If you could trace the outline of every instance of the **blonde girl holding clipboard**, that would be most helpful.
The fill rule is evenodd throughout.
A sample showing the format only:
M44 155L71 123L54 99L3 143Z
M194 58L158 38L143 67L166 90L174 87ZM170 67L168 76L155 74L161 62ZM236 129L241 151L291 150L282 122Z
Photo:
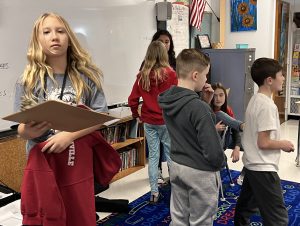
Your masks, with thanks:
M37 19L34 25L27 55L28 63L21 78L16 87L15 106L15 111L20 111L22 105L27 102L35 102L39 103L44 101L61 99L62 101L77 104L81 103L98 112L108 112L107 105L104 93L102 89L101 80L103 76L101 71L91 60L90 56L81 46L74 33L65 19L54 13L45 13ZM41 150L50 153L59 153L66 149L74 140L79 138L96 130L100 126L95 126L87 129L72 133L68 132L61 132L54 134L49 123L45 122L37 123L33 121L26 124L20 124L18 127L18 132L21 137L28 140L27 149L27 154L37 142L48 140L47 145Z

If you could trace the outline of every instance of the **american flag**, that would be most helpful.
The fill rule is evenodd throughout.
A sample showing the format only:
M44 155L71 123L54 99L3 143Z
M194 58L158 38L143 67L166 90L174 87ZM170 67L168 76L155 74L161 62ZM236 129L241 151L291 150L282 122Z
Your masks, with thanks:
M203 16L204 11L206 3L206 0L192 0L192 2L190 8L190 25L196 27L199 31L200 29L200 27Z

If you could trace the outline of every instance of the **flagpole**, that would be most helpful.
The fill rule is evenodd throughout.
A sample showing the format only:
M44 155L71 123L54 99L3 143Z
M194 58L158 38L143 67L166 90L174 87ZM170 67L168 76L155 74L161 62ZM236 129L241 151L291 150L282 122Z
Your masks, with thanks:
M207 1L208 0L205 0L206 4L208 5L212 12L215 16L218 21L219 22L220 22L220 18L216 15L214 11Z
M190 7L191 1L189 1L189 14L188 18L189 20L188 25L189 23L188 27L189 25L189 48L191 48L191 44L192 32L192 27L190 23L190 19L191 15Z

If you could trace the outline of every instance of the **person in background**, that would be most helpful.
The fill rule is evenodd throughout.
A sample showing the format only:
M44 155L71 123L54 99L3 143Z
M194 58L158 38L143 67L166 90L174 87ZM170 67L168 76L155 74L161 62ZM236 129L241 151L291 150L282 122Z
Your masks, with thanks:
M243 130L245 123L235 119L234 117L234 113L231 107L227 105L228 93L224 86L220 83L215 83L212 87L214 90L214 98L212 99L211 106L216 115L217 121L216 128L222 137L223 136L222 131L226 131L225 137L223 145L224 150L228 149L232 149L231 157L233 163L239 161L240 157L240 151L242 151L241 138L240 134ZM237 179L237 183L242 186L243 181L244 173L244 167ZM226 126L228 126L228 130L225 130Z
M91 60L90 56L80 45L75 35L65 19L54 13L45 13L38 18L34 25L27 55L28 62L22 76L16 84L16 91L14 109L17 111L28 108L36 104L49 100L61 100L65 102L76 104L83 104L98 112L108 112L105 96L102 89L101 80L103 76L101 71ZM18 134L23 138L27 140L26 151L28 156L33 146L38 143L44 141L48 141L41 151L49 154L60 153L67 149L75 140L93 132L102 125L99 125L75 132L56 131L52 129L51 124L47 122L36 122L32 121L25 124L22 123L18 125ZM91 225L85 222L78 222L82 225ZM80 206L73 206L79 210L80 212ZM92 219L94 226L97 221ZM92 215L95 216L95 209Z
M171 198L170 209L172 221L170 225L212 225L214 216L217 212L220 181L220 176L219 172L224 162L224 154L220 139L215 127L215 115L209 105L200 99L197 93L204 89L205 94L207 76L210 65L210 61L208 57L202 53L194 49L185 49L177 56L176 65L178 80L178 86L173 86L158 96L159 104L163 110L163 114L171 139L171 164L170 168Z
M211 106L213 110L216 114L220 111L221 111L227 114L231 117L234 118L234 113L232 109L227 103L228 98L227 94L226 89L221 83L217 83L212 85L212 87L214 91L214 96L211 102ZM225 136L225 141L224 148L228 148L233 150L231 154L232 162L236 162L239 161L240 157L241 142L241 138L238 130L234 129L231 129L230 124L229 126L229 130L227 130L227 132ZM224 129L225 124L221 123L224 121L220 120L218 122L218 118L217 116L217 121L218 123L216 125L217 131L222 132Z
M168 52L168 59L170 66L174 69L172 70L176 71L176 61L174 47L173 39L171 34L166 30L158 30L153 36L151 42L156 41L161 41L165 46ZM141 65L140 70L142 69L144 62L144 60Z
M173 39L171 34L166 30L159 30L154 34L152 38L152 42L157 40L162 42L165 46L168 52L169 63L172 68L176 71L176 61L174 47Z
M158 179L158 164L160 152L159 149L160 142L163 144L165 157L166 157L168 165L170 165L170 158L169 154L170 146L170 141L168 132L162 114L162 110L158 105L157 98L160 93L168 89L173 85L177 85L177 79L175 71L169 66L167 51L163 43L159 41L152 41L147 50L142 70L138 73L137 78L134 84L130 95L128 98L128 104L131 109L133 118L144 123L144 129L149 152L148 163L149 180L151 191L150 202L154 204L158 202L161 197L158 187L157 181ZM143 97L143 102L140 114L138 110L140 97Z
M236 206L234 220L235 226L249 225L250 221L250 216L256 212L256 208L258 208L262 218L263 225L274 226L288 226L288 214L285 205L282 192L280 179L277 173L281 150L285 152L290 152L294 151L294 146L291 141L280 139L280 126L278 110L272 98L272 94L282 90L284 79L282 72L282 67L276 60L268 58L260 58L255 60L251 68L251 74L253 81L257 84L259 88L257 93L253 95L248 104L245 116L245 126L242 138L242 144L244 149L244 153L242 159L245 169L245 174L239 197Z
M172 67L175 72L176 70L176 61L174 47L173 39L171 34L166 30L158 30L153 36L151 42L156 41L161 41L165 46L168 52L168 57L170 66ZM158 167L159 168L158 183L159 184L165 184L169 181L163 177L162 168L162 162L165 161L164 155L163 146L164 145L160 144L160 155ZM144 60L141 65L140 70L141 70L144 64Z
M151 42L156 41L161 41L165 46L168 52L168 57L170 66L172 67L175 72L176 70L176 61L174 47L173 39L171 34L166 30L159 30L153 35L152 40ZM159 166L158 164L159 170L158 183L161 184L167 183L167 180L164 179L162 171L162 162L165 161L163 147L162 143L160 146L160 151Z

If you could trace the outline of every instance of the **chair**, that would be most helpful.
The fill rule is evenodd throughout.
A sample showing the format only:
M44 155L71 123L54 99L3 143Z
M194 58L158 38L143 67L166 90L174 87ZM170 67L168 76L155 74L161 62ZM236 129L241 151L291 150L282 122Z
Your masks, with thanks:
M229 176L230 184L231 187L235 186L235 185L232 178L229 167L227 162L227 158L225 154L225 166L228 176ZM229 130L228 126L227 125L222 135L221 143L225 152L226 148L227 150L225 139L226 141L226 135ZM222 181L222 177L221 180L220 188L221 192L221 196L220 200L223 201L225 201L226 200L224 195Z

